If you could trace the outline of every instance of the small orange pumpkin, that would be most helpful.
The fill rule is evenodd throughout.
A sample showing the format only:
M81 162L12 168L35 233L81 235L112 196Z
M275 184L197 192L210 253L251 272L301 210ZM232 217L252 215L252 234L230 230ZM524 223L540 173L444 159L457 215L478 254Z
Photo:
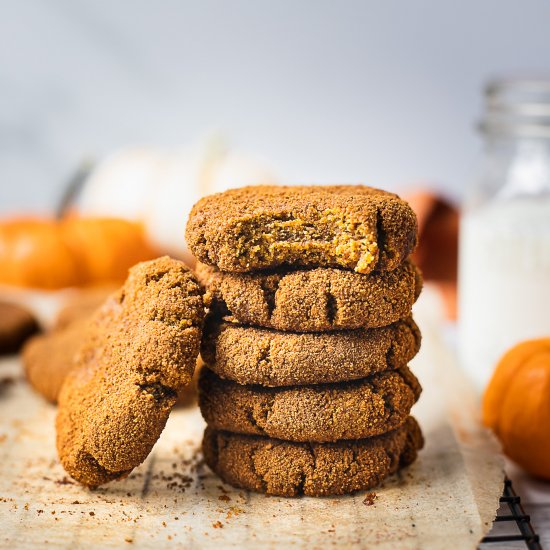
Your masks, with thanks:
M51 221L27 218L20 218L0 223L0 282L9 285L49 289L59 288L74 285L79 279L79 268L77 260L66 242L61 238L59 226Z
M0 283L9 285L45 289L57 289L65 287L108 283L123 280L127 273L127 269L139 261L151 259L158 255L148 243L141 225L130 221L112 218L73 218L58 220L32 218L19 218L0 222Z
M486 390L483 401L483 423L492 429L502 443L505 454L529 472L541 478L550 479L550 338L526 341L515 346L502 357Z
M101 284L113 281L122 281L127 277L129 268L140 261L152 259L158 255L147 242L142 226L137 223L115 218L75 218L67 218L63 223L63 238L78 260L84 284Z

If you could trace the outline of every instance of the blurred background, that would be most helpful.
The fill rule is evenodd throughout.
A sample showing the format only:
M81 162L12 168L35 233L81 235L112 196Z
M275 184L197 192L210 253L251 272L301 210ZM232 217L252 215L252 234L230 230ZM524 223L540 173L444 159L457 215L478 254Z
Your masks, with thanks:
M16 353L37 330L63 339L70 328L80 338L81 326L136 262L167 253L194 264L183 239L188 210L203 194L255 183L363 183L399 192L418 213L420 243L412 259L421 267L427 284L418 305L429 311L481 395L495 371L493 397L486 410L504 418L509 433L499 433L507 454L528 471L550 480L550 79L550 3L546 0L463 0L457 3L434 0L277 0L113 1L101 0L0 1L0 309L0 355ZM503 354L517 344L534 359L516 389L498 370L497 363L508 373L522 370ZM54 370L72 364L49 353ZM550 493L546 484L541 491L548 505ZM487 88L495 76L506 78ZM476 130L483 119L484 135ZM50 400L57 398L39 389Z
M425 181L457 199L472 174L479 144L474 127L480 115L482 86L493 75L550 72L549 4L541 0L511 1L491 0L451 3L434 0L394 1L292 1L222 0L145 2L141 1L27 0L20 2L3 1L0 23L0 213L27 210L47 211L55 206L68 179L84 159L99 160L125 146L141 145L171 148L201 144L213 134L223 136L228 146L259 158L278 180L286 182L362 182L397 190Z

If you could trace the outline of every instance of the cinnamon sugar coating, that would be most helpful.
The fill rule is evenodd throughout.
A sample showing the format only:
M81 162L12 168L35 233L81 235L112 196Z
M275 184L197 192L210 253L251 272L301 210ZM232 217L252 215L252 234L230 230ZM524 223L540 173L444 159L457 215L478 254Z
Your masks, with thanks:
M87 329L90 315L83 310L84 317L71 320L47 333L41 334L31 338L24 346L22 356L22 361L26 377L32 388L49 402L56 403L63 383L68 373L74 365L77 353L83 342L83 335ZM189 406L196 404L197 392L198 373L203 361L198 357L194 376L190 384L185 386L179 391L176 406Z
M204 197L192 209L186 229L186 240L191 251L202 262L228 272L246 272L286 265L313 267L339 267L369 274L373 270L394 270L414 251L417 239L417 220L412 208L395 194L360 185L336 186L257 186L235 189Z
M374 373L405 366L417 354L420 344L420 333L412 318L399 321L387 327L318 333L281 332L270 329L220 322L211 317L207 323L201 349L201 355L207 366L219 376L243 384L255 384L272 387L349 381L364 378Z
M181 262L165 257L133 266L122 288L113 294L93 316L75 360L75 365L69 373L61 389L56 423L58 451L61 462L69 474L82 484L93 487L126 476L146 458L162 431L179 392L191 380L199 349L204 313L202 291L194 277Z
M413 463L424 440L415 418L409 417L402 426L391 432L373 438L332 443L296 443L258 436L237 434L217 430L207 427L203 441L203 450L206 462L224 481L237 487L271 495L294 496L304 494L310 496L340 495L373 488L399 469Z
M243 385L223 380L211 371L204 369L199 380L199 404L203 416L210 428L237 433L267 436L284 440L302 442L333 442L345 439L361 439L379 435L398 428L409 416L411 408L420 396L421 390L419 382L409 369L405 367L398 370L375 374L365 379L345 383L271 388Z
M410 315L412 306L418 297L422 287L422 277L420 271L411 262L406 262L392 271L377 272L366 275L335 268L321 268L295 270L283 269L245 274L222 272L212 267L198 262L196 273L199 280L207 289L213 298L213 308L227 320L286 331L311 332L363 328L372 328L386 326Z

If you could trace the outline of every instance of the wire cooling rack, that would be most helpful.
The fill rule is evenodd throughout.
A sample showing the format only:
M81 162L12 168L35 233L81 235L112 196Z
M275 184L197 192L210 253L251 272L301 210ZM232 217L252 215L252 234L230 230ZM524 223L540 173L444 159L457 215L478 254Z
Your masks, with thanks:
M511 480L505 479L503 495L500 499L501 506L495 519L495 524L490 534L481 540L481 548L489 550L491 548L498 548L506 543L523 542L529 550L542 550L539 537L530 522L530 516L526 514L521 502L520 497L514 491ZM501 531L512 531L512 534L496 534Z

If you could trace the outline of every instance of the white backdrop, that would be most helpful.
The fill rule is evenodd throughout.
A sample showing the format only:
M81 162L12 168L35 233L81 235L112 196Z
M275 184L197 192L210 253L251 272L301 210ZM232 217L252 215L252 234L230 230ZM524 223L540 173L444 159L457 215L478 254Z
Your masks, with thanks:
M98 157L127 144L187 145L212 130L220 130L237 147L265 157L284 181L361 182L398 189L414 181L431 181L457 196L471 174L479 145L474 128L480 112L480 89L490 75L550 71L550 3L544 0L464 0L456 3L437 0L314 0L160 0L156 1L108 0L0 0L0 212L22 206L47 207L54 203L65 179L84 156Z

